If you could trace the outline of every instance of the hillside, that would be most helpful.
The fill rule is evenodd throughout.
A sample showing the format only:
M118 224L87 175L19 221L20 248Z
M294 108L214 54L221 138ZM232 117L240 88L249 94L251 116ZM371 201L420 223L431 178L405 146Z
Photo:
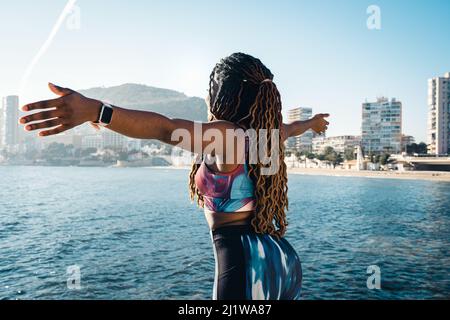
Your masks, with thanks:
M123 84L123 85L106 88L100 87L83 90L79 92L88 97L101 100L121 107L147 111L152 111L160 113L173 118L181 118L199 121L207 121L207 111L204 99L196 97L189 97L182 93L173 90L158 88L137 84Z

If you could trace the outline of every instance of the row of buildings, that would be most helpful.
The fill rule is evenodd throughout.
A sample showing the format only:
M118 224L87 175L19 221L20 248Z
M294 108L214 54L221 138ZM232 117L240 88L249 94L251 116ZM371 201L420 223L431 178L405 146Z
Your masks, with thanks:
M326 137L325 134L319 135L310 130L300 136L289 138L286 145L288 149L306 152L311 152L315 154L322 154L327 147L332 147L337 153L343 153L348 149L353 149L360 145L367 154L372 153L381 153L385 152L394 153L399 153L405 149L407 145L414 142L414 137L402 135L402 115L401 110L402 106L401 102L394 99L390 100L386 98L378 98L376 102L365 102L362 106L362 122L361 135L344 135L340 136ZM291 123L298 120L302 121L310 119L313 113L311 108L306 108L300 107L288 111L288 122Z
M286 144L288 149L321 154L328 146L340 153L344 153L347 149L354 149L357 145L361 146L365 154L380 153L398 154L405 151L407 146L415 142L414 137L402 134L402 101L380 97L374 102L364 102L362 106L361 135L347 135L331 137L316 134L310 130L301 136L289 138ZM450 73L446 73L443 77L431 78L428 83L428 117L427 142L429 154L436 155L450 155ZM288 111L288 122L309 120L313 114L312 109L299 107Z

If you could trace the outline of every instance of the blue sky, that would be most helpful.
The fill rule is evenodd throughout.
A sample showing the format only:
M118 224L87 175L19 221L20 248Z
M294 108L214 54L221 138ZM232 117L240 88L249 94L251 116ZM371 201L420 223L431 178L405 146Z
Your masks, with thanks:
M132 1L78 0L81 22L79 30L71 30L64 23L51 45L34 69L21 99L22 104L37 99L52 97L45 86L48 81L77 89L133 82L178 90L190 95L205 97L210 70L220 58L237 51L245 52L260 58L272 71L283 98L284 110L299 106L313 107L314 112L328 112L332 114L329 135L359 134L361 121L361 103L381 95L395 97L403 102L403 132L414 135L420 141L425 140L427 116L427 79L450 71L450 1L362 0L334 1L195 1ZM22 76L31 60L47 37L65 5L66 0L16 1L0 3L0 38L2 42L0 53L0 96L18 93ZM381 30L369 30L366 26L368 5L378 5L381 10Z

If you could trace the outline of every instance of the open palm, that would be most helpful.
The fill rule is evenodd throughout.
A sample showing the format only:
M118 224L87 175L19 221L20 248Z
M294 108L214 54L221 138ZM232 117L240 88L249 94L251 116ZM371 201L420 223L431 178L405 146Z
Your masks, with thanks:
M27 112L29 111L40 110L39 112L20 118L19 123L25 125L25 130L30 131L41 129L46 129L40 132L38 136L48 136L60 133L75 127L89 121L96 121L101 105L99 101L88 98L73 90L57 86L50 83L49 87L52 92L59 96L59 98L31 103L22 107L22 110Z

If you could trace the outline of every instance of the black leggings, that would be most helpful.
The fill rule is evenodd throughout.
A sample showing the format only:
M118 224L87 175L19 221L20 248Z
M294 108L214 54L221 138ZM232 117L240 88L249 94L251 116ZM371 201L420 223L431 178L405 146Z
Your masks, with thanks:
M300 259L290 244L283 238L279 239L267 234L256 234L251 226L227 226L211 231L214 249L216 266L213 299L222 300L296 300L300 298L302 275Z

